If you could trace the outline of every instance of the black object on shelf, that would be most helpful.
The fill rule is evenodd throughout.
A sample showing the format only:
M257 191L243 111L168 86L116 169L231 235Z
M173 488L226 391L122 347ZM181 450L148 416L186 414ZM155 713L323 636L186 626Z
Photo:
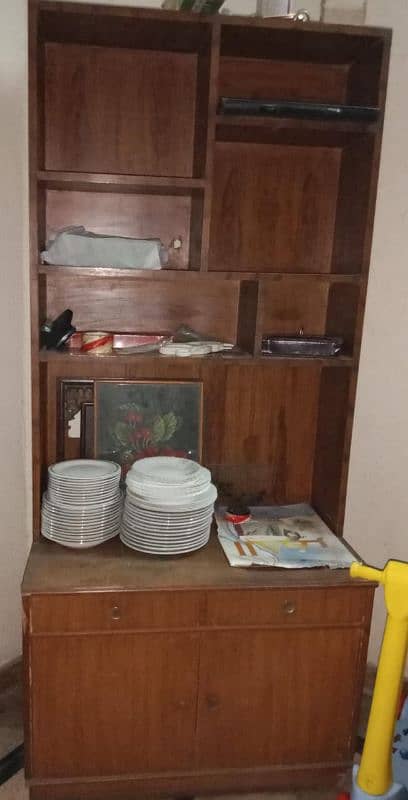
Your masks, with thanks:
M76 329L72 324L73 312L69 309L67 309L53 321L47 321L42 324L40 330L40 345L48 350L61 348L76 331Z
M298 335L294 336L282 335L265 335L262 339L261 353L266 355L277 356L320 357L330 357L338 355L341 351L343 346L343 340L341 337L327 336L310 336Z
M220 114L231 115L274 117L290 117L302 119L339 120L347 121L374 122L378 120L380 111L375 107L331 104L267 99L253 99L221 97L218 110Z

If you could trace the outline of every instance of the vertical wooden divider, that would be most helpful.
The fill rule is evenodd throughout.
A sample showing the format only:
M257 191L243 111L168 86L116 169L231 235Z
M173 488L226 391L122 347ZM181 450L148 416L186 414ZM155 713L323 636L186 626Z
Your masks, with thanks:
M237 327L237 343L239 347L251 354L256 354L258 345L256 338L258 307L258 299L259 285L258 281L246 280L240 281L240 288Z
M29 164L30 254L31 341L32 415L32 469L33 491L33 539L38 540L40 536L40 502L42 435L45 423L42 416L40 400L40 368L38 356L39 346L39 289L38 280L39 234L43 218L43 206L38 195L37 173L39 164L42 158L44 137L40 128L43 124L44 116L44 102L40 74L43 64L43 58L40 51L41 45L38 41L38 28L39 4L37 0L32 0L29 4L28 33L29 63L36 66L29 70L29 139L30 143Z
M205 185L203 211L203 218L201 248L201 271L208 272L208 259L209 251L213 183L214 155L216 119L218 97L218 84L220 49L221 23L219 20L215 20L212 26L212 34L210 60L209 79L208 111L207 122L207 133L205 163Z

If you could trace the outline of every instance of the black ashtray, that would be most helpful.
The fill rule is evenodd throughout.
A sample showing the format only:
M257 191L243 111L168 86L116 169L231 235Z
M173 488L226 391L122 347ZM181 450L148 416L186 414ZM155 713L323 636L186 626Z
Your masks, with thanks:
M343 339L340 337L329 336L279 335L265 335L262 339L261 353L265 355L278 356L311 357L332 357L341 353L343 346Z

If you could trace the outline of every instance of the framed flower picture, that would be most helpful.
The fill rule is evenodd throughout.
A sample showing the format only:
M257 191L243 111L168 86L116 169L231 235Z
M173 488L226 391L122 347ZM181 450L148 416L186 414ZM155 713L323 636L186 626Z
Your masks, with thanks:
M126 382L104 381L96 381L94 389L94 457L112 460L122 465L123 477L135 461L141 458L160 455L186 457L201 461L203 405L203 388L201 382L159 381L130 381Z

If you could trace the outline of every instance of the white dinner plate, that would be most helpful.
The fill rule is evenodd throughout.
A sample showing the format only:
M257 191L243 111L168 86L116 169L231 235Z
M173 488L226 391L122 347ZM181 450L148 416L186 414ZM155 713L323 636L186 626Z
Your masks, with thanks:
M120 527L118 525L117 528L101 533L90 535L81 535L73 536L65 535L55 531L51 531L45 528L42 532L43 534L48 536L49 538L58 539L62 541L80 542L84 541L99 541L104 539L108 539L113 537L113 535L118 535L120 531Z
M121 541L127 546L132 549L146 554L163 556L168 555L177 555L186 554L202 548L207 544L208 540L207 539L187 548L180 548L173 550L166 550L164 551L157 548L149 547L144 547L138 544L136 545L127 539L121 534Z
M149 525L143 522L129 516L125 513L123 516L123 521L127 524L129 528L142 532L146 532L146 535L158 534L169 535L187 535L203 528L211 524L212 517L208 517L193 525L172 525L162 526L155 524Z
M170 517L178 521L191 520L197 519L206 514L213 513L214 508L214 504L211 504L201 509L190 511L189 510L180 512L176 511L160 510L149 510L139 506L128 497L125 497L125 507L130 509L132 513L140 512L140 516L147 519L157 519L158 522Z
M133 464L127 476L135 480L139 477L141 481L146 480L154 484L159 484L175 486L185 483L205 475L212 479L209 471L196 462L189 459L174 457L159 456L141 459Z
M42 532L42 535L46 538L62 546L67 547L71 549L85 549L94 547L104 543L114 538L118 535L118 531L114 533L109 536L93 541L76 542L70 541L60 541L55 537Z
M109 534L121 526L121 521L116 521L116 523L108 526L104 526L100 528L90 528L78 529L64 528L51 524L44 520L42 520L42 527L48 531L55 534L59 533L62 537L71 538L87 538L85 537L94 538L103 536Z
M208 490L196 499L186 500L183 502L176 500L174 504L169 501L163 502L157 501L153 502L140 496L134 496L133 502L141 507L149 510L168 511L195 511L205 507L215 502L217 495L217 489L211 484Z
M105 514L113 513L122 508L122 498L117 498L108 502L102 502L98 504L82 505L73 505L53 502L43 498L42 507L50 513L61 515L66 515L71 517L86 516L90 518L94 516L107 515Z
M120 480L121 469L119 465L110 461L91 459L76 459L72 460L64 461L49 466L49 472L52 477L59 477L64 480L73 481L81 481L90 479L99 481L115 477Z
M49 488L48 493L48 501L55 505L78 506L85 506L89 507L96 506L103 504L113 503L114 500L118 499L118 495L116 491L108 494L93 493L85 494L80 493L75 495L54 493L54 491Z
M137 527L129 523L127 519L123 518L121 522L122 527L126 529L127 533L131 536L141 539L142 538L151 541L155 539L159 541L162 540L167 542L177 540L184 540L193 539L198 537L211 528L211 521L206 522L194 530L176 530L165 532L159 529L151 530L149 531L142 527Z
M205 525L209 525L212 519L212 515L203 517L204 518L192 524L175 523L170 521L166 524L159 524L156 522L147 522L130 515L125 510L123 516L123 520L131 527L139 528L137 529L149 533L153 533L156 531L163 533L171 532L178 533L187 533L191 530L192 534L197 528L201 528Z

